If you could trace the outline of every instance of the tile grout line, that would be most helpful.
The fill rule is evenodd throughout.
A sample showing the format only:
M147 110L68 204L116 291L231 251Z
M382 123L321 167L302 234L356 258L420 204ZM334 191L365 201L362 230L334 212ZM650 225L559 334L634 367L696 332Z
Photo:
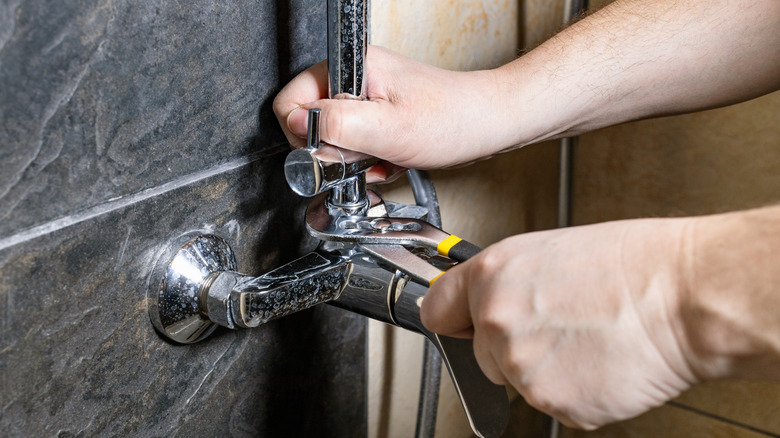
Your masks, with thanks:
M282 147L275 147L268 151L251 154L218 165L205 170L183 176L163 184L93 206L74 214L55 219L0 239L0 251L29 241L91 219L129 206L186 186L214 176L234 170L275 154L282 150Z
M689 406L679 402L669 401L667 405L701 415L717 421L725 423L744 429L766 436L774 438L780 438L780 435L760 429L756 427L711 413L700 409Z

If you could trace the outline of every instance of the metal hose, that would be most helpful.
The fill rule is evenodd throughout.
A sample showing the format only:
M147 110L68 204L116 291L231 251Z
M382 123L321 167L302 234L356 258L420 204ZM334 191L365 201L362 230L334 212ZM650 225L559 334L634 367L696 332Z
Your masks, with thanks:
M558 228L561 228L570 226L571 214L571 195L573 152L574 146L577 138L571 137L559 139L560 154L559 173L558 217ZM563 16L563 24L566 25L576 18L580 14L587 10L588 6L588 0L565 0Z

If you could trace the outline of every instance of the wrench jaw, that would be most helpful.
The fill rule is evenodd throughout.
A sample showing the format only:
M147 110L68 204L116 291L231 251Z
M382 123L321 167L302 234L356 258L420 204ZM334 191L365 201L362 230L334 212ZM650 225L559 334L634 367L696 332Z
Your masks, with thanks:
M358 244L402 245L435 251L438 244L450 235L422 219L428 213L424 207L410 206L382 201L378 196L374 195L378 201L367 210L372 215L347 215L339 210L334 211L328 208L326 196L320 195L311 202L306 213L306 226L312 236L324 242L340 242ZM419 217L399 217L394 214L408 214Z
M352 267L349 281L339 297L329 304L425 335L439 352L452 380L471 427L478 437L499 437L509 421L509 406L506 392L503 386L495 385L486 378L475 359L471 340L447 338L431 332L424 327L420 319L420 309L429 286L447 269L456 263L452 260L439 254L436 246L450 235L425 221L426 209L387 202L370 191L371 205L365 216L343 214L343 210L328 209L326 197L322 196L314 199L307 210L306 223L310 233L322 241L320 251L333 251L348 259Z
M306 212L306 223L309 234L322 241L320 249L327 252L337 252L346 257L368 257L382 263L390 271L398 270L428 286L428 281L424 280L425 270L421 273L410 272L409 266L418 266L427 265L430 270L434 268L405 248L407 246L414 248L416 253L431 256L431 245L437 236L438 230L422 219L428 214L425 208L384 201L379 195L372 191L368 191L369 207L364 215L350 215L339 209L330 208L327 193L315 197L309 205ZM411 214L417 217L391 217L391 213L398 214ZM425 236L432 233L436 235L432 238Z

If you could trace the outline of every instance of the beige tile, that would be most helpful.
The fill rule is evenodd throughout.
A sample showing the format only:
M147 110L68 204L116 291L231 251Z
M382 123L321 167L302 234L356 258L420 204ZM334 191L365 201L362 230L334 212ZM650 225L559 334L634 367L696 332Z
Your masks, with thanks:
M444 228L481 246L486 246L508 236L529 231L552 228L556 225L558 151L554 144L547 143L528 147L460 169L434 172L434 177L441 205Z
M635 217L701 214L752 207L780 200L780 126L775 122L780 111L780 92L754 101L706 113L631 123L583 136L575 156L574 223L587 223ZM527 0L522 2L450 0L427 2L397 0L372 3L372 41L429 63L453 69L482 68L514 58L522 39L525 45L538 44L561 26L562 2L555 0ZM462 169L434 172L446 229L483 246L513 234L554 226L557 188L557 148L552 144L531 147ZM778 389L758 384L718 383L705 385L682 396L679 401L704 410L778 433ZM687 437L694 436L752 438L761 435L667 405L638 418L589 433L566 430L562 437ZM396 400L386 421L414 416L417 379L408 376L419 372L419 363L411 359L417 350L406 353L394 349L392 399ZM437 437L470 437L464 416L447 382L442 392ZM514 406L512 422L506 436L529 437L522 424L534 421L533 411ZM408 436L409 425L382 432L374 427L372 436ZM409 198L407 189L400 183L386 189L390 199ZM387 387L376 386L371 397L380 397ZM600 7L609 1L591 1L592 7Z
M574 221L579 224L634 217L706 214L765 205L780 200L780 126L777 122L777 115L780 111L780 93L775 93L752 101L729 107L696 114L637 122L609 128L582 136L575 153L573 200Z
M473 436L468 420L459 401L453 384L446 370L442 371L442 382L437 417L435 433L435 438L468 438Z
M372 320L369 324L369 393L368 406L369 436L379 438L405 437L414 435L417 405L422 366L423 337L402 329Z
M581 137L575 158L574 201L574 223L581 224L636 217L696 215L749 208L778 202L780 198L780 127L777 123L777 115L780 111L780 93L775 93L752 101L702 113L632 123L606 129ZM683 395L679 401L693 407L775 433L780 433L780 384L753 382L718 382L703 385Z
M773 382L720 381L703 384L683 394L677 401L686 405L759 429L776 434L780 434L780 383Z
M719 438L766 438L765 434L759 433L682 409L670 406L663 406L634 419L606 426L592 432L587 432L563 428L559 438L687 438L696 437Z

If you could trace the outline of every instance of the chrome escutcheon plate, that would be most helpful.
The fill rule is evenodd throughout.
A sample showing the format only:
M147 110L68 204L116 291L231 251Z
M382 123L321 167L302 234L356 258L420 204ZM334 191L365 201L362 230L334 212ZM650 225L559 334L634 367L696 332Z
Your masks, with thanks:
M216 326L205 314L200 295L204 285L212 278L214 273L225 271L235 271L237 267L235 257L229 245L219 236L200 232L192 232L179 237L170 246L158 259L153 269L148 283L147 298L149 314L153 325L163 336L178 343L187 344L197 342L205 338L215 330Z

